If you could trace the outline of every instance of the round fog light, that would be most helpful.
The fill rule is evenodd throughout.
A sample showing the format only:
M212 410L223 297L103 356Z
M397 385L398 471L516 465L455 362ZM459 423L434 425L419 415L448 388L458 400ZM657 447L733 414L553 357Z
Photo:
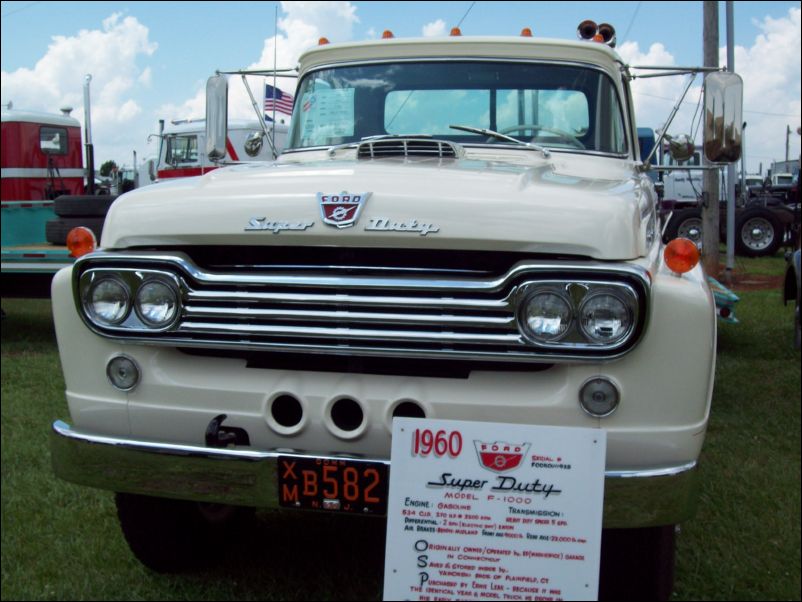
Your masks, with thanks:
M116 356L107 364L107 375L112 385L116 388L122 391L130 391L138 384L140 377L140 372L136 363L130 358L126 356Z
M620 395L616 386L608 379L601 377L597 377L587 381L582 387L579 394L580 405L589 415L599 418L611 415L617 409L620 399Z

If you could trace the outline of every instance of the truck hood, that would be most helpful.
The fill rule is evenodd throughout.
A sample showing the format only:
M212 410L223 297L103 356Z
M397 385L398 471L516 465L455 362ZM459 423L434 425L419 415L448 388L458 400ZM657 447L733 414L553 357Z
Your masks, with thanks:
M486 155L482 158L443 159L395 158L370 160L329 159L294 161L292 155L274 164L244 164L216 170L206 175L151 186L128 193L115 202L107 218L101 245L107 249L152 246L194 245L244 245L392 247L470 250L488 250L581 256L604 260L628 260L646 254L644 221L651 211L648 179L639 175L630 161L555 152L547 161L534 153L517 151L517 156ZM323 223L319 195L337 195L345 192L366 197L358 221L352 227L340 228Z

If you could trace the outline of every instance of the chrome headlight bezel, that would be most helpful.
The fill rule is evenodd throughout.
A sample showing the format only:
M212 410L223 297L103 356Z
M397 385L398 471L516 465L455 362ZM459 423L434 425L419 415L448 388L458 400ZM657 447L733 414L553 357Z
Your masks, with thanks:
M566 351L613 352L623 349L635 339L638 329L643 327L642 300L636 291L629 283L605 280L553 280L537 282L525 282L520 288L518 299L517 324L523 340L529 344L542 348L546 351ZM590 301L604 295L610 295L620 302L626 308L628 323L624 333L614 339L604 340L588 335L582 324L582 310ZM525 318L529 302L537 296L546 293L557 295L569 304L572 317L565 331L558 336L548 339L538 336L532 332Z
M80 307L82 316L89 326L101 332L118 333L124 332L159 333L170 331L176 326L181 317L185 287L178 276L170 272L153 269L95 267L82 272L77 283L79 296L82 301ZM91 294L99 284L107 281L117 282L126 292L126 310L120 318L112 322L99 318L91 306ZM169 319L159 323L149 320L140 307L139 295L144 286L157 282L169 288L175 300L175 308Z

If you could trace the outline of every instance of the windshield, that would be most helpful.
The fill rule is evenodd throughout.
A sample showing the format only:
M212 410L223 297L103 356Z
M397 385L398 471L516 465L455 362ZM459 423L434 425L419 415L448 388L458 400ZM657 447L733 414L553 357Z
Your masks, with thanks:
M590 67L544 64L463 61L459 62L418 62L340 67L321 70L309 74L300 82L292 121L289 148L321 147L360 141L364 137L383 135L429 135L465 144L511 144L505 141L483 135L454 130L451 125L469 126L492 130L551 149L625 154L628 150L622 109L615 88L607 75Z

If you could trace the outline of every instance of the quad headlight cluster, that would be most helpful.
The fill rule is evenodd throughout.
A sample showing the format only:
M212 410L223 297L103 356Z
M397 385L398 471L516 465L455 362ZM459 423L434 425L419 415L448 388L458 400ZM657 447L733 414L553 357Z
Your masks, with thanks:
M79 283L80 295L84 316L97 327L132 330L161 331L167 330L176 323L181 311L181 286L176 276L170 273L156 270L126 269L92 269L82 274Z
M528 343L551 348L561 347L613 349L623 345L634 332L638 319L638 296L631 287L623 283L595 282L553 282L527 283L523 286L518 307L518 326Z

